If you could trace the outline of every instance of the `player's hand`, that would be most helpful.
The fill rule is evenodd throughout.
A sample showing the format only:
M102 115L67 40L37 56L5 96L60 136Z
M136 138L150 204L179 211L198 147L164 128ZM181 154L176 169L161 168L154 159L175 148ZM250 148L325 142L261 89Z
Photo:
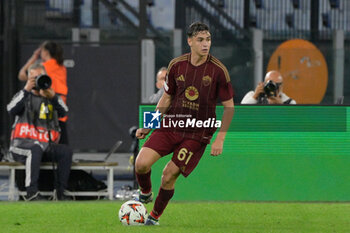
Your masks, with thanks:
M219 139L217 139L212 143L211 148L211 155L213 156L217 156L221 154L222 154L223 149L223 145L224 141Z
M35 81L36 81L35 77L29 77L25 85L24 89L29 92L35 87Z
M264 83L262 82L260 82L257 86L254 92L253 98L255 99L259 99L258 98L261 93L264 93Z
M139 139L144 139L146 136L151 130L152 129L148 129L141 128L137 129L136 133L136 137Z
M55 93L53 89L51 88L50 88L43 90L44 89L40 89L39 94L44 97L50 99L52 99L55 95Z

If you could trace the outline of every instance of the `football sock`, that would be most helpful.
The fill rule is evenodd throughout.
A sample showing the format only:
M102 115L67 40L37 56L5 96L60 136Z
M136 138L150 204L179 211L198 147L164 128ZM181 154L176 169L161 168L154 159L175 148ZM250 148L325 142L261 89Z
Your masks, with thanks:
M166 207L170 199L173 197L174 193L174 189L170 190L167 190L160 188L159 193L157 197L152 211L150 214L153 218L158 219L161 215Z
M141 193L144 194L149 194L151 191L152 186L151 183L151 171L147 172L149 173L144 174L140 174L135 172L138 183L140 187Z

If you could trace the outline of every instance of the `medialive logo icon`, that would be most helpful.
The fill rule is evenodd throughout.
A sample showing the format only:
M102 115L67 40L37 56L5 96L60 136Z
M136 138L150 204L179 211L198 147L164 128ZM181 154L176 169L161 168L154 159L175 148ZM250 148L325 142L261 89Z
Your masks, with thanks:
M143 123L143 128L149 128L156 129L160 128L161 124L160 125L161 119L161 114L158 109L157 111L149 112L144 112Z

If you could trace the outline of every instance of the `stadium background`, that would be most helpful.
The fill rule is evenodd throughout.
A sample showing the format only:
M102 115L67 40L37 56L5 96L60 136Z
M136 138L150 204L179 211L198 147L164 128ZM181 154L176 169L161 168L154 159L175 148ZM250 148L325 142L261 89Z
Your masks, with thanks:
M68 72L69 98L69 133L71 145L76 152L106 152L118 137L125 142L122 151L127 152L132 141L128 131L131 126L139 124L139 105L146 104L144 95L154 90L155 70L167 64L175 56L189 51L185 38L185 30L190 23L196 20L204 21L210 25L213 37L212 54L221 60L228 68L236 94L234 101L238 106L245 93L254 88L257 80L262 80L274 51L286 40L297 38L311 41L321 53L326 62L327 76L327 87L321 101L310 106L298 106L287 109L275 106L261 109L239 106L232 127L241 127L241 131L230 131L225 150L226 155L214 160L207 155L194 175L178 185L187 187L178 189L175 198L179 200L209 199L215 190L222 192L216 197L221 200L262 200L349 201L350 191L346 183L350 176L346 168L349 163L348 107L335 105L339 97L343 96L345 106L350 104L349 46L350 30L350 3L345 0L226 0L157 1L92 0L79 1L57 0L6 0L0 2L0 53L1 109L0 142L4 149L8 147L11 122L5 107L13 95L22 85L17 78L18 71L33 51L43 40L51 39L63 44ZM245 126L257 118L239 118L240 111L254 111L254 117L266 114L270 111L295 111L291 120L278 114L265 115L271 122L280 121L288 125L290 121L306 115L300 114L300 109L309 109L309 118L322 123L322 130L300 131L271 131L267 128L244 131ZM318 78L313 72L300 72L300 77L306 73L305 79L312 78L313 82L308 85L310 91L317 88ZM200 186L202 174L208 176L208 186ZM158 164L153 176L159 177L162 164ZM339 124L329 124L327 117L339 120ZM330 113L335 115L314 114L314 112ZM192 193L186 193L191 184ZM224 179L218 183L218 176Z

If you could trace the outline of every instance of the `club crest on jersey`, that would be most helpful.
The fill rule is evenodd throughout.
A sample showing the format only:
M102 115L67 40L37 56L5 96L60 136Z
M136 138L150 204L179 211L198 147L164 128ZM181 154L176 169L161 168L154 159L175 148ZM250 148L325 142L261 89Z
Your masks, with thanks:
M209 76L207 75L202 78L202 82L204 86L209 86L211 82L212 78Z
M185 80L183 75L181 75L175 79L178 81L183 81L184 83Z
M185 91L185 96L188 100L193 101L194 101L199 97L199 93L197 89L193 86L189 86Z

